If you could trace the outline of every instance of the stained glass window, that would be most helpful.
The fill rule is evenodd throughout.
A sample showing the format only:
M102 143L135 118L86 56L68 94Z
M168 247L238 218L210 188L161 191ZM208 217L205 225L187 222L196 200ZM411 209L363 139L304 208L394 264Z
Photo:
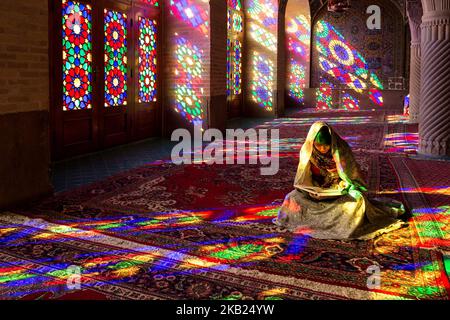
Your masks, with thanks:
M105 107L127 105L127 15L123 13L105 9L104 12L104 34L105 66Z
M91 6L74 1L62 0L62 25L63 85L63 111L73 110L92 109L92 37L92 11Z
M195 29L199 31L204 35L208 35L209 31L209 22L208 11L203 9L200 5L195 3L199 1L189 0L170 0L170 13L181 21L185 22Z
M156 7L159 7L159 0L144 0L145 3Z
M228 0L228 29L227 52L227 96L239 95L242 90L242 51L243 21L242 5L241 0Z
M157 72L156 65L157 67L157 23L155 20L139 17L139 103L147 103L156 101L157 87L156 88Z

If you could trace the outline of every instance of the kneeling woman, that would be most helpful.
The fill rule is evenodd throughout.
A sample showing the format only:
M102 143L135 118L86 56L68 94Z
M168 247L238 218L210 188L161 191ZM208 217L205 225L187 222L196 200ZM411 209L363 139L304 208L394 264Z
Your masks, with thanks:
M367 189L361 175L359 167L355 160L349 145L327 124L323 122L315 122L308 133L307 139L301 149L299 163L294 185L295 190L288 194L274 222L293 231L303 232L315 238L326 239L371 239L379 235L402 227L405 223L397 217L405 212L402 204L394 201L377 200L370 202L364 193Z

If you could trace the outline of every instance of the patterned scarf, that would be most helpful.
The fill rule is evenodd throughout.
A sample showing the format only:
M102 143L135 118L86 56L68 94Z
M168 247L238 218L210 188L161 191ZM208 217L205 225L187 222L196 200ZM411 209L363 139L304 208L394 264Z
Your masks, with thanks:
M313 149L310 160L314 166L316 166L320 171L320 175L321 175L319 183L321 187L325 188L330 187L335 184L338 183L340 179L337 170L336 164L332 156L331 149L325 154L321 154L314 146Z

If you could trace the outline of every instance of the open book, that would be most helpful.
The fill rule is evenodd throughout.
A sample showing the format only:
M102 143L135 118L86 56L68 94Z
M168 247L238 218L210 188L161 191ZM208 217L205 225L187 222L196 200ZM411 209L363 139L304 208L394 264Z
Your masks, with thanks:
M312 195L318 197L338 197L343 195L343 190L339 189L323 189L318 187L310 186L296 186L296 188L300 191L302 190L307 192Z

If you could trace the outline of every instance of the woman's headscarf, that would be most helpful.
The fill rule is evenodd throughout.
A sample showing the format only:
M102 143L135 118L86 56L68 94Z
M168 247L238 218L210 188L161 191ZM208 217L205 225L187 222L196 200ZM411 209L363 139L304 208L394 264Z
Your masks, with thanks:
M295 178L294 187L303 186L313 186L310 167L310 161L313 151L314 145L314 141L319 131L324 127L328 128L332 139L331 144L331 151L333 159L336 164L339 176L342 180L346 181L349 186L360 191L367 191L367 187L361 174L359 166L355 160L351 149L347 143L333 130L331 126L324 122L316 122L311 126L305 142L300 150L299 163L296 176Z

